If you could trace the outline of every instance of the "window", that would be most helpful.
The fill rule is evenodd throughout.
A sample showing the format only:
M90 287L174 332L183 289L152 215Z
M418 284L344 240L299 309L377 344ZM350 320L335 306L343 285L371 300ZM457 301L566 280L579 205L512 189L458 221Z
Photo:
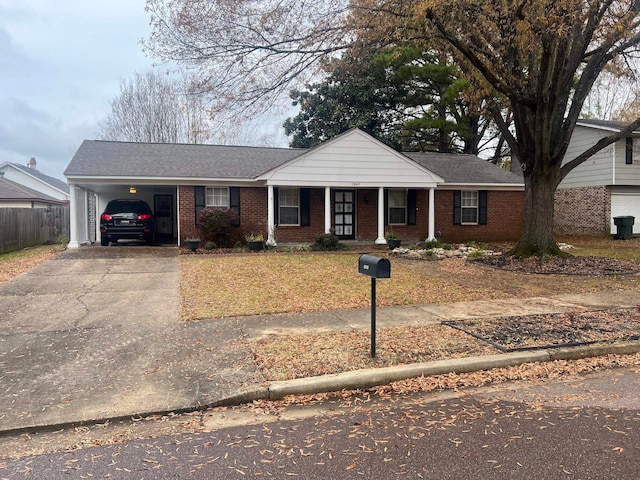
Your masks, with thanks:
M296 226L300 224L300 198L298 189L286 188L281 188L279 191L279 225L289 225Z
M405 225L407 222L407 197L406 190L389 190L388 195L388 223L391 225Z
M478 191L461 191L461 224L478 224Z
M206 206L216 208L229 208L229 189L226 187L206 187Z
M634 144L633 139L632 137L626 137L625 161L625 164L632 165L633 163L633 148Z

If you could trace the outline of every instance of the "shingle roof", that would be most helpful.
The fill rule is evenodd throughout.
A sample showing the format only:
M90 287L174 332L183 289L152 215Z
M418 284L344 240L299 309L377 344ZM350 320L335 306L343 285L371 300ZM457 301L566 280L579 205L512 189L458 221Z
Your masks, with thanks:
M582 125L605 128L605 129L622 130L630 124L626 122L606 120L588 119L579 119L578 123Z
M304 149L186 144L145 143L84 140L64 172L67 177L78 176L105 177L186 178L203 179L253 179L305 153ZM447 183L461 183L522 184L522 179L511 173L473 155L426 153L404 153L412 160L445 179Z
M67 176L144 177L173 178L211 178L252 179L298 156L306 151L301 149L257 147L227 146L191 144L139 143L85 140L75 154L64 173Z
M18 164L16 163L12 163L13 166L23 171L28 174L32 175L37 178L43 182L48 184L55 188L64 192L68 194L70 191L69 185L63 181L59 179L46 175L39 171L31 168L27 166Z
M405 152L404 155L410 158L420 165L445 179L445 183L458 184L523 184L522 177L510 172L474 155Z
M62 203L61 201L52 197L4 178L0 178L0 200L40 200L45 202L58 203Z

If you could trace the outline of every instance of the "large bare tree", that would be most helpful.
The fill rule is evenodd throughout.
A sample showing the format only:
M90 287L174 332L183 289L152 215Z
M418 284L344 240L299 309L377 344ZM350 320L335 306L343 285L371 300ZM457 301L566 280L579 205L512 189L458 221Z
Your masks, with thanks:
M120 81L120 93L110 101L111 112L100 125L100 138L108 140L143 142L186 143L201 143L210 138L211 130L209 123L209 116L200 95L188 93L189 82L183 78L175 80L160 72L151 70L145 73L136 73L132 79Z
M603 139L570 162L563 162L567 148L586 98L603 70L613 65L622 72L628 67L627 59L637 54L640 41L640 0L377 0L146 0L152 20L153 33L146 47L160 58L182 62L197 70L203 87L214 89L223 106L256 105L263 99L269 101L329 55L348 46L357 52L357 45L391 45L412 40L431 41L446 45L456 52L461 67L508 100L509 109L493 108L493 116L523 172L525 185L525 221L521 238L512 253L520 256L561 254L553 235L554 195L558 185L569 172L599 150L628 135L640 125L640 118L632 120L626 129ZM514 132L505 120L503 112L508 110L513 119Z

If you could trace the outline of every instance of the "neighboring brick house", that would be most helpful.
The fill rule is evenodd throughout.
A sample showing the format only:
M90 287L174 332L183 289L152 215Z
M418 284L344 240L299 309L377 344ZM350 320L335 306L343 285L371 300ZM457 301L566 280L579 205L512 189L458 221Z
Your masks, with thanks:
M474 156L420 153L399 153L358 129L353 129L312 149L302 149L93 141L84 140L64 172L71 189L72 226L70 247L76 247L92 239L91 223L110 200L134 194L151 205L156 213L158 234L181 246L188 237L198 236L197 214L203 207L231 207L239 213L239 229L245 232L263 233L271 244L312 243L318 234L334 230L341 239L385 244L385 232L392 230L407 241L424 240L441 234L445 242L515 240L521 233L524 186L518 176ZM87 209L85 198L96 197L96 212Z
M627 137L612 144L591 157L570 172L560 184L556 193L555 208L555 230L558 234L581 235L607 235L617 233L613 218L617 216L635 216L636 220L633 229L634 234L640 234L640 138ZM580 120L572 136L564 162L568 162L603 138L624 128L626 124L619 122L592 120ZM634 131L634 137L640 133Z

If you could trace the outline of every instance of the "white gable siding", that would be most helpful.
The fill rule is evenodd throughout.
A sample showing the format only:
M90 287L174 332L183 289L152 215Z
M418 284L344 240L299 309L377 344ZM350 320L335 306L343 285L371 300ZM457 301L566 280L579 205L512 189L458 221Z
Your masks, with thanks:
M640 139L634 139L633 152L633 164L629 165L626 164L626 140L622 140L616 143L615 160L615 185L621 185L640 186Z
M611 185L613 182L613 166L614 151L618 151L621 147L624 152L624 141L621 141L607 147L588 159L570 172L560 184L558 188L574 188L594 186ZM568 162L573 159L596 143L602 138L608 136L610 132L579 126L577 126L572 136L563 164ZM622 161L624 164L624 157Z
M353 130L308 152L302 156L274 170L263 177L269 184L280 185L351 187L434 187L444 180L411 160L360 131Z
M47 195L61 201L68 200L68 195L40 180L25 173L17 168L7 165L3 170L5 179L10 180L16 183Z

